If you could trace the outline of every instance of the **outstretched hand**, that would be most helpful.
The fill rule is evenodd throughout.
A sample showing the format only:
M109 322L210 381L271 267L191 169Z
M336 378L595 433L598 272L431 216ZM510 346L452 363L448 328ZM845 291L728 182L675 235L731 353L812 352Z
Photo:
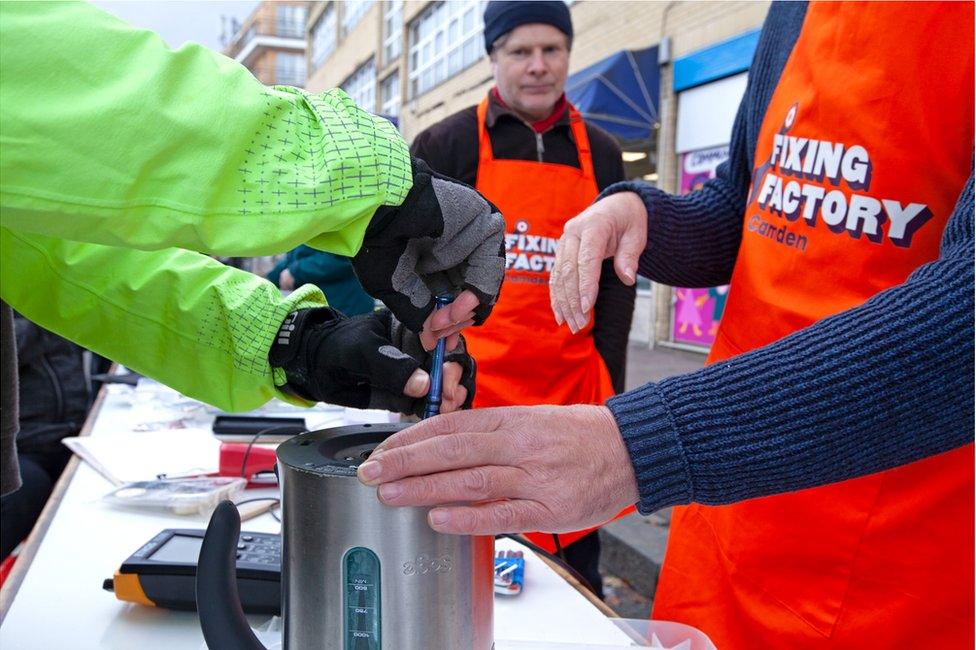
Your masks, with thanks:
M553 313L558 324L566 323L574 333L584 328L589 319L588 313L596 302L603 259L614 257L614 268L621 281L628 286L635 284L638 261L647 244L647 211L639 196L632 192L620 192L601 199L567 222L557 248L556 259L550 275L550 297Z

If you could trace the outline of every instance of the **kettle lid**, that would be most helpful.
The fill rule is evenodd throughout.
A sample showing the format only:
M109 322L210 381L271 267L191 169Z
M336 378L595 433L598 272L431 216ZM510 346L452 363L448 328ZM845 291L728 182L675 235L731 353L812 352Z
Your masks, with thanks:
M357 469L369 456L375 447L395 433L410 426L409 422L391 424L361 424L336 427L314 431L298 435L282 443L277 449L278 462L300 471L320 474L324 476L355 476Z

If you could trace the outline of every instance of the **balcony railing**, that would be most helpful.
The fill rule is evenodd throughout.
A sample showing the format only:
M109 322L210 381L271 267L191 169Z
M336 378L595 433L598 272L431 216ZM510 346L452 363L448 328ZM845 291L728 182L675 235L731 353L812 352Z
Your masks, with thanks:
M285 85L299 87L304 87L306 79L306 73L304 69L285 66L280 67L273 65L257 65L249 68L254 76L263 83L269 85Z
M303 21L292 21L280 20L273 17L256 20L241 37L228 48L227 55L234 59L255 38L259 36L268 36L282 38L305 39L305 25Z

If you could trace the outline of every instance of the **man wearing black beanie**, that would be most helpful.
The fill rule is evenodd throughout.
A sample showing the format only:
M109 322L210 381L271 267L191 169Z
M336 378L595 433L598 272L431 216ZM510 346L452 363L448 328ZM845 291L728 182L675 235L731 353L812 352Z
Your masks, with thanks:
M496 0L488 3L484 15L484 34L487 53L491 55L495 41L519 26L530 24L545 24L553 26L568 37L570 47L573 36L572 20L568 6L561 0L526 1L522 0Z
M623 390L627 343L636 292L621 282L609 264L604 267L594 319L580 324L576 333L556 325L549 305L548 282L557 243L565 223L592 203L599 191L624 178L620 148L609 134L584 121L562 93L568 74L573 28L569 9L564 1L491 1L484 13L484 32L495 84L480 105L464 109L417 135L411 151L437 171L475 186L501 209L506 218L506 289L495 308L497 317L480 328L465 331L470 353L478 360L478 389L474 407L544 404L603 404L606 399ZM558 551L603 595L598 567L600 547L596 529L557 535L530 533L529 538L551 551Z

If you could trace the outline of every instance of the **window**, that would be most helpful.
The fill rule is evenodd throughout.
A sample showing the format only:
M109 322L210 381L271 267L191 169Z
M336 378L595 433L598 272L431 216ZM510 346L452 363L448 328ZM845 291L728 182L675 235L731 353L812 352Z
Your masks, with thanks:
M283 37L304 39L305 35L306 9L304 6L298 6L279 4L276 8L276 35Z
M403 0L388 0L384 5L383 34L383 63L391 63L400 56L401 50L403 19Z
M331 54L335 50L337 39L336 27L337 27L335 3L330 3L320 15L311 31L311 62L314 69L318 69Z
M408 61L410 97L415 97L434 87L482 58L483 54L483 22L482 15L483 3L479 0L452 0L433 4L423 11L418 18L411 22L409 30L409 56Z
M304 54L296 53L277 52L275 55L275 83L281 85L297 86L300 87L304 85L306 69Z
M348 34L360 21L374 3L374 0L344 0L343 5L343 17L342 22L344 34Z
M372 59L365 64L361 66L340 86L359 106L372 113L376 111L375 97L376 75L375 61Z
M381 104L380 113L385 116L394 117L399 117L400 101L400 77L399 72L394 72L381 81Z

